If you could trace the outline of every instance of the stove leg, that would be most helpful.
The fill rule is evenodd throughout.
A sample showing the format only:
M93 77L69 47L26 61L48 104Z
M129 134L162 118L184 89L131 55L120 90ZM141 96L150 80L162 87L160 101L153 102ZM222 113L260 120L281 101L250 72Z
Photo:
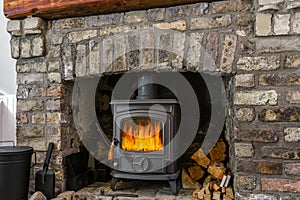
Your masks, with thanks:
M172 194L175 195L177 194L178 190L177 180L176 179L174 180L170 180L168 181L171 188Z
M119 180L118 178L112 177L111 184L111 188L114 192L116 189L116 185Z

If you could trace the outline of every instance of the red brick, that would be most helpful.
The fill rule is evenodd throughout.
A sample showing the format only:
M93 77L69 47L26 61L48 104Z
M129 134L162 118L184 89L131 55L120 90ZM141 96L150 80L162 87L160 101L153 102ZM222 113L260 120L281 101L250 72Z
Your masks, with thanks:
M254 22L253 15L249 13L243 13L237 16L237 20L236 24L239 26L248 26L252 24Z
M35 86L30 90L29 95L29 96L34 97L38 97L45 96L46 94L45 88L42 86Z
M240 50L242 54L250 54L250 55L254 53L255 51L255 42L248 40L244 41L241 41L240 44Z
M63 87L60 85L55 85L53 86L49 86L47 90L47 96L63 96Z
M238 129L236 132L237 139L244 141L263 142L276 142L278 141L278 137L275 132L271 129L262 128L260 129L256 128L256 129L249 128L246 128L242 129Z
M264 158L277 158L284 159L295 160L299 160L300 158L300 149L298 148L293 149L293 148L282 147L274 146L263 146L261 150L261 156Z
M44 136L44 127L42 126L21 126L17 127L17 137L30 138L36 137L40 138L40 137Z
M263 74L259 76L259 84L261 85L268 86L266 85L277 86L283 86L288 85L286 86L300 85L300 74L298 73L291 73L285 74L279 73L281 74Z
M300 91L291 91L286 94L286 98L287 102L291 103L295 103L296 104L300 103Z
M262 178L261 181L261 186L263 191L272 191L285 192L289 192L300 193L300 180L278 179L280 178Z
M44 106L44 102L42 101L33 100L29 101L25 100L18 100L17 105L17 110L20 111L38 111L43 110Z
M28 118L27 114L23 113L18 113L16 117L17 123L20 124L27 124L28 122Z
M237 170L243 172L255 173L262 174L282 174L282 163L276 162L260 161L244 160L240 160L237 165Z
M211 60L212 58L216 63L217 59L219 44L219 36L216 32L212 32L207 36L207 40L206 49L207 53L211 56Z
M47 125L49 126L45 127L45 135L48 136L61 136L61 127L57 126L51 126Z
M300 107L282 107L284 108L267 109L263 109L259 114L259 120L263 122L299 122L300 120Z
M238 2L232 1L224 1L216 2L212 4L213 13L221 13L232 12L236 12L248 10L251 6L251 4L247 1L243 0Z
M300 176L300 163L286 163L284 166L284 170L286 174L291 175Z
M61 108L61 102L58 98L58 100L48 100L46 103L46 109L49 111L59 111Z

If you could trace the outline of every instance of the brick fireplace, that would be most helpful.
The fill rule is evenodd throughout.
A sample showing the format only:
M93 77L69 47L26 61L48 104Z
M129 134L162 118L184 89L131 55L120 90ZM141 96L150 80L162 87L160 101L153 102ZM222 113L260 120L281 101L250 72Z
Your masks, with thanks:
M24 19L15 19L8 22L7 30L11 35L11 56L18 61L16 66L18 87L17 96L17 145L30 145L37 151L38 163L37 169L41 168L48 142L55 142L55 147L51 167L55 170L58 190L65 190L65 170L64 157L78 151L80 140L74 123L72 102L75 80L80 78L111 76L128 72L154 71L161 72L200 73L223 77L226 95L226 116L223 136L229 145L228 162L234 177L233 183L236 199L295 199L300 197L300 150L299 146L300 136L300 89L300 51L300 1L290 0L257 0L253 1L242 0L238 1L217 1L209 3L200 3L169 7L108 14L50 20L30 16ZM110 96L105 96L100 102L110 102ZM101 83L108 87L112 85Z

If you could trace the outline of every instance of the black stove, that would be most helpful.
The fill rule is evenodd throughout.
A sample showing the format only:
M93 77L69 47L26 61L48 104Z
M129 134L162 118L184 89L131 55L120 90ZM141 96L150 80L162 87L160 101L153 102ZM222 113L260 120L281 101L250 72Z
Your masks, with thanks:
M137 99L127 100L114 100L111 102L113 110L114 122L113 129L114 145L115 143L114 156L112 162L113 167L111 189L116 190L116 183L121 179L157 180L162 181L169 181L173 195L177 193L180 171L175 160L179 145L174 143L172 140L176 133L178 128L180 113L179 105L177 99L159 99L157 95L157 89L155 85L149 84L149 77L142 76L139 81L138 94Z

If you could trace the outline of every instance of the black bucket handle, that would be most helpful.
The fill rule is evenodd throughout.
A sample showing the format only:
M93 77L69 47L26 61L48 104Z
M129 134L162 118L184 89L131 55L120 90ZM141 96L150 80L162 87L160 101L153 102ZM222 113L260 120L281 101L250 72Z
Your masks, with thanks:
M36 163L37 158L36 151L33 152L34 156L34 163L30 166L33 167L35 166L37 162Z
M36 163L37 158L36 151L33 152L34 156L34 163L30 164L32 165L30 166L32 175L34 175L34 166L35 166L37 162Z
M0 143L12 143L14 148L15 145L15 142L13 140L9 140L7 141L0 141Z

